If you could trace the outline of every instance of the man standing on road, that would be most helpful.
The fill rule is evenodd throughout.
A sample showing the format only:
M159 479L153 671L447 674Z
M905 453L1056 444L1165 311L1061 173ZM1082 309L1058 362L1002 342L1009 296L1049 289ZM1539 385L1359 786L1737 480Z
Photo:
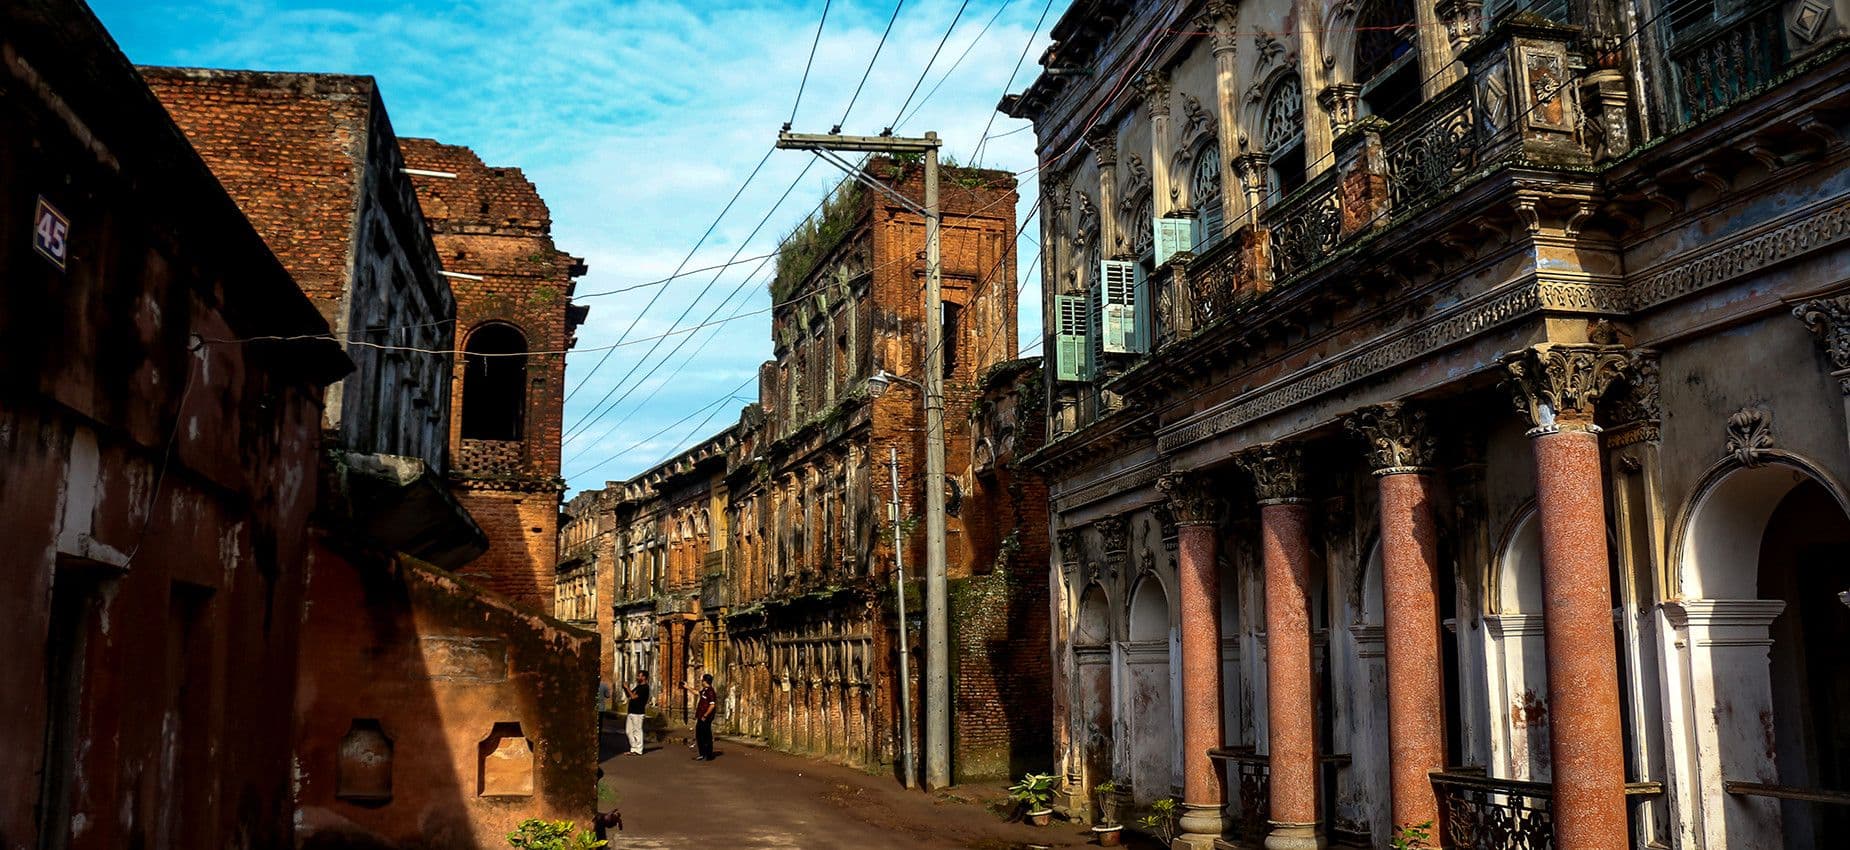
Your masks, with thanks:
M712 685L713 679L712 674L704 674L702 678L703 684L697 694L696 719L696 739L698 752L695 761L710 761L714 758L712 723L717 707L717 694ZM687 690L693 690L684 685Z
M627 724L626 731L632 754L640 755L644 753L644 719L646 708L650 695L647 672L638 672L634 689L627 686L623 689L627 698Z

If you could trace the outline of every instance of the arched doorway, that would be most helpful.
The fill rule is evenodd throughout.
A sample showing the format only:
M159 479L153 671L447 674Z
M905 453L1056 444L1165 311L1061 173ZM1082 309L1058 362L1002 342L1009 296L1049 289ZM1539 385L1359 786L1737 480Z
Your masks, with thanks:
M1850 611L1842 594L1850 590L1850 523L1840 493L1802 462L1781 456L1781 462L1714 473L1695 499L1683 522L1677 581L1683 600L1664 605L1676 676L1683 682L1683 699L1668 719L1671 729L1684 735L1676 755L1677 771L1689 778L1676 789L1683 819L1697 821L1700 847L1803 848L1828 846L1850 832L1850 810L1840 806L1773 798L1762 792L1767 785L1803 790L1850 791Z
M523 334L511 325L497 322L484 325L471 333L466 344L461 405L461 435L463 439L515 441L523 438L527 375L527 341Z
M1782 498L1769 519L1761 542L1758 580L1759 598L1784 601L1784 609L1772 625L1770 661L1778 784L1800 788L1850 790L1850 606L1850 522L1827 489L1808 479ZM1850 808L1784 800L1782 810L1787 848L1826 846L1828 836L1850 841Z
M1129 607L1127 637L1120 650L1124 684L1121 708L1127 745L1124 765L1136 805L1143 805L1170 794L1177 782L1171 647L1174 635L1167 592L1154 575L1146 575L1136 588Z

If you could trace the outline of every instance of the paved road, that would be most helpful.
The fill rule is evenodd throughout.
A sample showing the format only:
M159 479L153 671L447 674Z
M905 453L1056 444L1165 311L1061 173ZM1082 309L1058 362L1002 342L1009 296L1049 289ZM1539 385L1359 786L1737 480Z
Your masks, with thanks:
M708 848L835 850L894 848L905 850L1020 850L1036 843L1057 848L1089 844L1089 831L1062 822L1043 829L1006 821L982 804L998 796L998 788L972 788L936 795L903 791L891 780L722 739L716 761L697 762L675 732L666 745L651 744L644 756L620 755L603 762L607 785L615 790L627 829L611 842L617 850Z

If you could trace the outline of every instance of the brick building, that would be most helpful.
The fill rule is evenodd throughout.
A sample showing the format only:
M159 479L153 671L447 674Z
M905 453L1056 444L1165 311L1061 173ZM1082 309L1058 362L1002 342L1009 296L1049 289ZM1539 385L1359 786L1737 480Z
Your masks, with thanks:
M317 486L324 388L354 368L336 345L321 338L292 344L236 342L253 337L326 336L329 328L86 8L63 0L19 0L0 7L0 228L0 458L0 572L8 588L0 607L0 692L6 695L8 721L0 733L0 768L8 778L0 803L0 845L7 848L284 847L291 843L292 709Z
M779 747L870 769L896 762L898 627L892 609L888 448L898 449L905 527L912 529L922 501L923 417L918 394L902 384L876 399L866 392L866 380L880 370L911 377L923 367L924 320L942 321L946 342L946 410L988 410L985 466L975 469L972 417L947 415L948 569L953 582L958 715L952 759L959 778L1046 767L1045 713L1030 696L1016 715L1010 696L1046 691L1044 587L1038 565L1023 567L1019 554L1045 548L1033 482L1018 481L997 456L1013 458L1019 366L1007 366L1015 348L1014 182L1008 173L946 168L944 180L944 313L923 317L922 218L850 182L784 244L772 290L774 360L761 367L759 402L746 408L737 426L639 476L573 502L573 510L610 511L616 569L631 577L613 599L615 642L652 662L665 699L680 700L677 685L713 672L721 689L721 724ZM866 172L916 198L923 194L919 167L876 158ZM923 536L910 532L907 561L923 565ZM656 619L647 635L632 628L651 607ZM984 406L984 377L991 376L995 406ZM665 702L671 716L685 709L680 702Z
M1080 0L1056 24L1043 75L1002 107L1035 123L1042 161L1050 442L1026 459L1051 485L1060 736L1067 805L1082 813L1107 779L1134 805L1179 795L1183 847L1384 847L1422 822L1445 847L1805 848L1849 833L1842 778L1850 775L1848 607L1850 445L1843 401L1850 358L1850 47L1843 3L1468 3Z
M594 805L594 635L547 619L551 596L506 598L451 572L468 568L496 543L528 534L495 526L501 537L486 536L456 486L452 470L454 358L459 312L450 281L471 279L442 269L433 234L373 79L352 76L150 68L143 75L258 229L334 326L361 368L343 382L339 408L329 410L304 623L304 651L296 684L295 838L304 847L478 846L497 842L526 816L586 820ZM551 559L550 547L529 557Z
M451 456L449 479L459 498L488 535L489 550L458 573L528 609L550 612L555 604L560 498L565 486L560 476L565 356L589 308L571 303L576 278L587 271L584 262L557 249L552 240L550 211L518 168L486 166L472 149L425 139L407 139L402 142L410 172L456 301L456 338L465 355L457 359L449 420Z

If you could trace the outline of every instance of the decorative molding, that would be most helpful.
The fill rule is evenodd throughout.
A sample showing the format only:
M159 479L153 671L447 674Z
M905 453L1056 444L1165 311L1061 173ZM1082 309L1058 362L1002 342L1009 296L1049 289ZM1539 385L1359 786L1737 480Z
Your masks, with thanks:
M1163 71L1152 69L1142 73L1138 81L1142 93L1144 106L1150 118L1165 117L1170 114L1171 106L1170 98L1171 88L1169 75Z
M1157 478L1156 487L1166 498L1166 508L1177 526L1215 525L1224 517L1226 510L1225 502L1215 494L1213 490L1201 476L1170 473Z
M1149 485L1165 472L1160 464L1148 464L1129 473L1119 474L1108 471L1091 482L1057 494L1052 498L1057 511L1065 511L1121 493Z
M1114 126L1098 125L1085 135L1085 143L1094 151L1095 163L1102 170L1116 165L1118 155L1116 130Z
M1277 442L1264 444L1235 456L1236 463L1254 478L1256 496L1260 505L1279 504L1301 504L1309 501L1306 495L1308 490L1301 446L1295 443Z
M1429 472L1437 456L1438 442L1427 422L1425 410L1398 402L1391 402L1357 411L1345 420L1345 429L1366 443L1365 454L1376 476L1413 472Z
M1593 422L1596 404L1616 380L1622 379L1630 373L1631 361L1625 349L1619 346L1584 343L1543 343L1505 355L1506 385L1511 390L1516 409L1531 425L1530 435L1535 436L1565 430L1598 431Z
M1763 407L1749 406L1742 408L1730 416L1727 423L1725 442L1726 454L1743 467L1756 468L1765 464L1774 445L1771 411Z
M1630 364L1626 379L1626 393L1611 399L1610 420L1617 426L1649 426L1653 432L1651 440L1655 441L1655 426L1661 421L1660 370L1656 352L1648 349L1634 349L1629 354Z
M1786 221L1759 234L1699 255L1680 258L1671 267L1643 276L1633 290L1633 310L1650 307L1779 263L1850 237L1850 199L1827 208L1796 211Z
M1060 529L1057 534L1060 562L1064 565L1071 566L1079 564L1083 559L1083 537L1078 529Z
M1541 310L1620 312L1625 301L1623 287L1600 284L1585 286L1549 281L1488 293L1435 316L1422 317L1317 365L1280 379L1176 425L1158 437L1158 450L1166 453L1212 437L1372 375L1458 343L1487 330Z
M1809 300L1796 305L1792 312L1817 339L1834 368L1831 374L1838 379L1843 393L1850 396L1850 294Z

